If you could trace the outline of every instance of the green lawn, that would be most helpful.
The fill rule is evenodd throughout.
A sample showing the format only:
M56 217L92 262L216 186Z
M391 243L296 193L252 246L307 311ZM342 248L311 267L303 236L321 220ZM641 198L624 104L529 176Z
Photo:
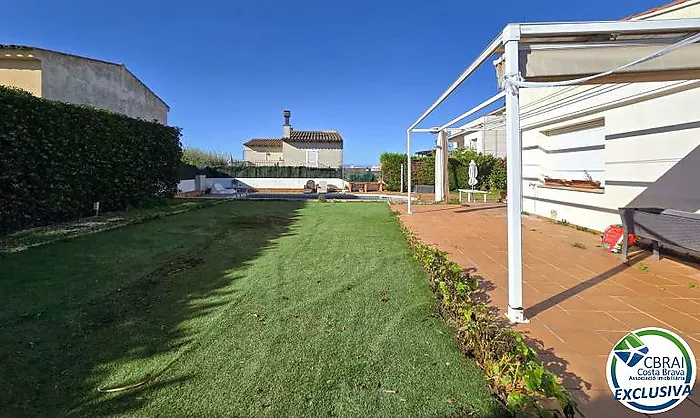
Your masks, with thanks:
M460 353L449 330L433 315L434 305L424 274L411 256L404 239L386 205L370 203L238 202L225 203L0 256L0 416L97 416L112 415L151 416L397 416L502 416L503 411L490 395L480 370ZM134 385L129 389L107 394L97 390Z
M19 231L6 235L0 235L0 252L14 252L55 241L117 228L128 224L158 217L168 216L194 209L221 203L213 200L193 199L171 199L158 206L143 208L135 208L119 212L100 213L99 216L93 216L81 219L44 226L31 228Z

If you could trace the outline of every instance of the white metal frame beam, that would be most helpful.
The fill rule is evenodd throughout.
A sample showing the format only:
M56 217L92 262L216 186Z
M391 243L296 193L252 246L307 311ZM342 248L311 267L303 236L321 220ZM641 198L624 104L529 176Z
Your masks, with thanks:
M452 84L407 130L411 130L419 124L433 111L455 90L477 69L490 57L495 54L502 43L502 41L500 34L496 39L493 40L457 79Z
M476 113L491 105L501 99L505 97L506 93L502 91L492 97L466 112L462 114L438 128L438 130L443 130L458 122L459 122Z

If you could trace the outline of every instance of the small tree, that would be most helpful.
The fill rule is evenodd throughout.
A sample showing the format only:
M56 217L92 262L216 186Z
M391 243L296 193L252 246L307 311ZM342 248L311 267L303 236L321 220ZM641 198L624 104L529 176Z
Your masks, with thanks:
M489 185L491 190L495 190L504 191L507 189L507 178L506 163L505 159L496 159L494 163L493 167L489 176Z

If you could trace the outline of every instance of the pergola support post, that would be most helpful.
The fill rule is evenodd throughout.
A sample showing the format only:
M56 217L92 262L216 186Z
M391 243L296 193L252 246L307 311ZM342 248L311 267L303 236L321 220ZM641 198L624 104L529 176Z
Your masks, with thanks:
M407 213L410 214L412 213L412 199L411 195L412 181L412 177L411 170L412 172L411 155L411 127L407 131L407 184L408 188L407 193Z
M519 89L515 86L509 84L504 81L506 114L507 172L507 191L508 269L508 305L506 315L511 322L518 323L528 322L524 313L522 291L522 242L521 219L522 174L521 137L519 106ZM505 75L514 77L519 75L519 51L520 29L519 25L510 24L504 29L503 38L505 49Z
M445 186L448 184L447 171L448 152L447 141L447 133L442 129L437 135L436 143L435 164L435 201L438 202L449 200L449 186Z

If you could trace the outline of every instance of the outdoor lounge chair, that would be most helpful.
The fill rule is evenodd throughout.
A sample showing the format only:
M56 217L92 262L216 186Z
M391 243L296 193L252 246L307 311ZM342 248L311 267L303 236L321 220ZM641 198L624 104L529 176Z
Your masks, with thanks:
M214 195L231 195L236 193L238 192L234 189L230 188L226 188L222 185L219 183L214 183L212 186L211 190L211 194Z
M312 193L316 193L317 188L315 182L312 180L308 180L305 185L304 190L303 188L303 193L307 194Z
M654 208L635 208L626 207L618 209L620 214L624 228L622 248L622 259L626 261L628 252L628 234L631 233L639 237L651 240L653 248L653 256L657 261L660 257L659 246L675 247L690 250L694 252L700 252L700 214L670 209Z

